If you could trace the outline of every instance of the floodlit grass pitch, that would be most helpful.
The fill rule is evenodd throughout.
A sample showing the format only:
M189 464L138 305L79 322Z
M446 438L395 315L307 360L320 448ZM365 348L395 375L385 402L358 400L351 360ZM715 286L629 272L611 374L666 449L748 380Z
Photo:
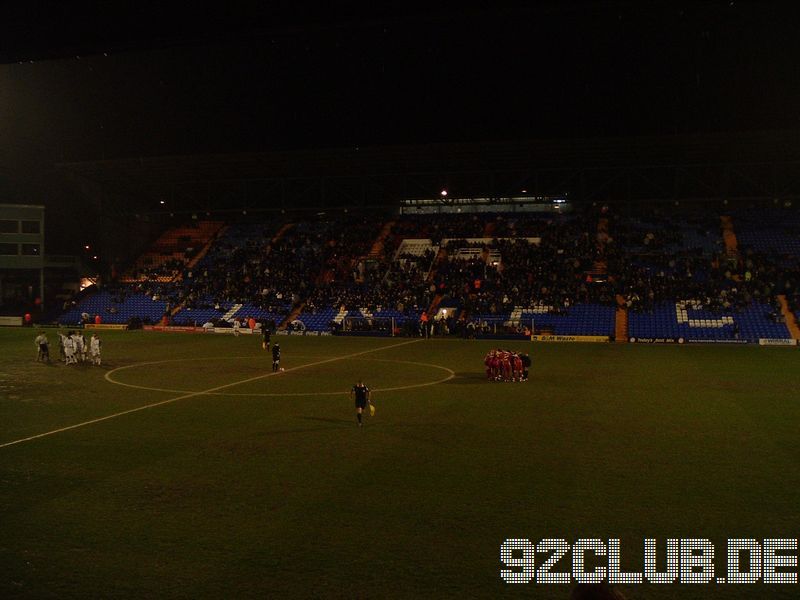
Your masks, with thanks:
M487 384L481 358L492 342L426 340L382 350L406 339L280 337L286 373L270 376L271 358L256 337L104 332L103 368L36 365L32 331L0 328L0 444L181 397L185 398L0 449L0 598L333 596L338 597L459 596L568 597L567 586L509 586L500 582L499 546L507 537L622 538L623 568L640 571L644 537L710 537L718 546L717 568L724 571L722 545L728 537L800 537L800 403L797 349L741 347L655 347L604 345L502 343L532 351L532 380L524 384ZM634 598L795 598L798 586L642 586L625 588ZM357 431L349 388L359 375L376 389L415 387L375 392L378 415Z

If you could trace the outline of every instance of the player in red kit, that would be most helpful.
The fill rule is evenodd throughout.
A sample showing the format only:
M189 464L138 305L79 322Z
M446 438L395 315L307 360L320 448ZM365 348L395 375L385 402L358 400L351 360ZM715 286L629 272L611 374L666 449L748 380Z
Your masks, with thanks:
M515 353L512 355L513 361L513 367L514 381L523 381L523 365L522 360L519 354Z
M492 376L494 380L499 381L501 373L501 359L498 351L493 351L493 357L491 363L492 372Z
M490 350L484 357L484 364L487 380L494 381L522 382L527 380L530 359L526 353L499 349Z
M503 380L508 381L512 380L512 369L511 354L507 351L503 351L501 358L501 362L502 376Z
M491 351L485 356L484 363L487 377L489 381L492 381L494 377L493 368L494 355L494 351Z

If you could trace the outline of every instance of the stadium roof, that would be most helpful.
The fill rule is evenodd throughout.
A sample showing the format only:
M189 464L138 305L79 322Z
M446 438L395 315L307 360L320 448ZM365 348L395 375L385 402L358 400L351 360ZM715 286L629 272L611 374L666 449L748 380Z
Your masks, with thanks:
M173 185L186 182L290 177L361 176L380 174L396 174L498 171L545 168L606 167L688 164L744 163L799 160L800 156L800 131L768 131L760 132L705 134L674 136L569 140L513 141L341 148L297 151L152 157L61 163L57 167L108 185L137 183Z
M300 185L299 196L316 194L320 185L326 185L332 193L347 180L363 187L380 180L372 193L366 192L361 204L383 204L389 198L416 197L436 194L441 185L461 186L456 192L465 196L505 192L514 193L534 179L561 172L603 172L614 178L627 171L667 168L673 169L660 177L673 177L676 169L696 169L756 165L765 170L790 168L795 173L800 162L800 135L794 131L763 131L742 133L700 134L677 136L414 145L276 152L157 157L63 163L57 165L62 172L97 183L146 207L148 202L184 193L189 201L183 205L217 209L241 206L242 198L239 193L226 200L225 190L247 188L247 184ZM800 182L789 182L783 196L800 194ZM723 189L708 189L711 197L724 195ZM721 172L716 172L707 186L713 187ZM545 189L543 193L564 193L566 189ZM671 181L661 181L662 187L671 187ZM504 185L502 190L488 188Z
M797 128L800 97L795 71L800 42L794 24L800 7L763 2L531 2L480 9L375 5L367 10L338 4L324 11L297 3L260 3L259 10L213 11L138 2L124 8L64 2L5 7L0 24L4 65L0 66L0 163L19 165L24 158L41 163L147 156L266 151L524 139L573 139Z

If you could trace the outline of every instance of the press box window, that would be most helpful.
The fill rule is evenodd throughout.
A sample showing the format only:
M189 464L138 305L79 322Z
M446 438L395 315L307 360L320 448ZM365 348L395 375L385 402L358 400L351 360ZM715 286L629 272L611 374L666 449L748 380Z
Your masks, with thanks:
M0 220L0 233L13 234L18 232L18 221L14 220Z
M22 244L22 255L27 256L40 256L40 244Z
M27 234L40 234L40 221L30 221L22 220L22 233Z
M0 243L0 255L18 255L18 249L17 244L11 243Z

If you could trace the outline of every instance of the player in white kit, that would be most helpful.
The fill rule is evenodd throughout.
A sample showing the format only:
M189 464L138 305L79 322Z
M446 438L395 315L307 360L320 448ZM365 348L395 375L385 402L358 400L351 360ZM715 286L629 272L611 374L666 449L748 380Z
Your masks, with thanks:
M73 354L75 363L82 362L84 357L85 351L85 346L83 341L79 332L73 332L71 336L70 336L73 342Z
M100 366L101 362L101 340L97 335L93 333L90 339L89 346L90 357L92 364Z
M73 336L72 332L70 332L64 337L63 341L65 356L65 363L68 365L77 363L75 356L75 349L76 345Z

